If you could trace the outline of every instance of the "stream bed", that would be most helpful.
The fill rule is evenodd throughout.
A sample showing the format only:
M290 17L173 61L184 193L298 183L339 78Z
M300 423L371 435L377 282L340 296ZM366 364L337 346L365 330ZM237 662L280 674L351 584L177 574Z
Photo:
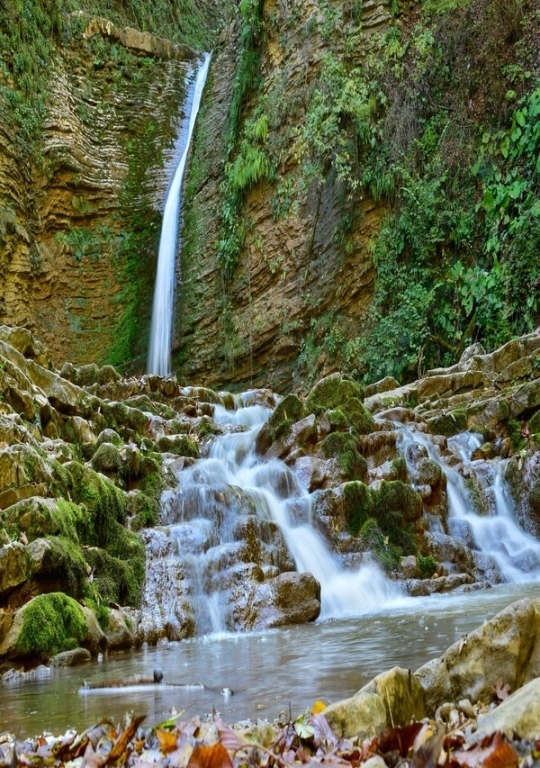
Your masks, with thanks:
M229 723L248 718L277 718L282 710L296 717L317 699L330 703L353 694L378 673L398 665L414 670L429 660L437 657L464 634L470 632L514 600L540 596L540 584L502 586L466 594L404 599L402 606L352 619L329 621L251 634L218 634L127 652L106 655L101 661L70 669L53 670L43 679L0 687L0 732L8 730L22 737L34 735L45 730L61 733L69 726L81 730L105 718L117 721L128 711L147 715L147 724L154 724L184 710L183 718L211 713L214 706ZM162 669L166 683L201 684L206 687L170 687L162 685L79 692L84 679L93 684L122 678L135 674L151 676L155 667ZM223 688L231 688L233 695L222 695Z

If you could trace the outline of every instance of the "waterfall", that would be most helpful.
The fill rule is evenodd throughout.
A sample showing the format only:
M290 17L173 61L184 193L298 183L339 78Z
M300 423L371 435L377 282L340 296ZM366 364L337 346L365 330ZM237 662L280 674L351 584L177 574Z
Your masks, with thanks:
M247 600L258 599L256 591L271 590L272 581L281 572L294 570L313 574L321 586L321 619L362 615L379 610L384 605L399 603L404 599L400 585L390 580L367 554L355 568L345 568L338 554L332 553L313 520L311 497L294 471L278 458L262 459L255 450L257 435L272 410L259 404L230 411L216 404L213 417L217 423L226 424L231 431L216 437L211 444L208 456L181 470L178 475L178 489L165 494L162 500L162 527L145 532L148 557L143 613L153 613L156 627L156 604L161 602L162 627L172 628L194 624L198 634L213 634L237 628L235 603L241 594L252 594ZM257 550L259 583L253 588L253 576L244 553L251 546ZM171 591L171 576L178 572L176 597Z
M184 107L187 117L178 140L178 148L182 153L166 198L159 249L157 270L154 295L149 349L147 369L149 373L165 376L170 373L170 354L174 306L175 272L176 253L179 247L178 237L182 184L190 143L206 80L210 61L210 54L205 54L195 78L190 85Z
M482 460L471 461L473 451L482 444L481 436L466 432L449 439L448 446L461 461L463 466L475 474L490 505L489 513L478 514L462 474L448 464L429 435L418 431L409 426L395 425L401 432L400 449L407 460L408 454L407 448L415 443L424 447L429 457L440 465L447 478L448 528L450 535L471 549L477 566L490 583L506 582L515 583L537 580L540 576L540 543L533 537L521 529L517 521L511 496L505 477L507 460L499 459L488 463ZM414 468L408 461L409 467L414 475Z

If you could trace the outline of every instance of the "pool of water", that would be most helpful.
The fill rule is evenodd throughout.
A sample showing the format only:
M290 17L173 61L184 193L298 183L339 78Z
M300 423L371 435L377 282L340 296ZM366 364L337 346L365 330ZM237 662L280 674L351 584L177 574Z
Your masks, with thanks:
M285 710L295 717L320 698L327 703L352 695L378 673L397 665L414 670L442 653L463 634L471 631L512 602L522 597L540 597L540 585L514 585L466 594L413 599L399 608L355 619L318 623L253 634L213 636L105 656L102 662L93 662L73 669L54 670L44 679L0 687L0 732L8 730L23 736L36 734L45 730L61 733L69 726L81 729L107 717L117 722L127 710L147 715L147 723L153 724L170 717L171 711L184 712L184 717L212 712L214 706L228 722L260 717L273 719ZM84 679L93 684L138 674L151 676L155 667L162 669L165 682L186 685L202 684L204 688L159 685L132 689L79 692ZM222 688L232 689L233 695L223 696Z

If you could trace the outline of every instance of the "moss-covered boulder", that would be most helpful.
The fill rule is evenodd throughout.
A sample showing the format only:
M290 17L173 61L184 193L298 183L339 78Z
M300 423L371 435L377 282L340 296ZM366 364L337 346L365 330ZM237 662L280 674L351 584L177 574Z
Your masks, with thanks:
M304 403L297 395L289 394L279 403L265 424L264 424L257 437L256 448L259 454L265 454L275 440L286 437L290 432L292 425L302 419L306 414Z
M199 458L199 452L197 444L184 435L172 435L170 436L162 436L157 442L156 446L159 451L164 452L172 453L176 455L192 458Z
M308 411L320 416L324 411L344 406L350 398L355 398L361 401L363 400L364 392L362 387L352 379L340 373L335 373L319 381L311 391L307 397L306 404Z
M122 466L122 459L119 450L113 443L103 442L99 446L92 458L91 462L92 468L98 472L105 473L118 473Z
M432 434L450 437L460 433L467 429L467 413L462 409L457 409L446 413L441 413L431 418L427 421L430 430Z
M11 653L19 656L40 657L46 659L60 652L83 646L87 635L87 625L84 613L80 605L73 599L62 593L57 592L38 596L32 600L20 610L21 623Z
M322 442L320 446L322 452L325 458L330 459L335 459L340 473L344 480L359 480L363 482L367 482L367 463L363 456L358 452L356 441L352 435L348 433L334 432L327 436Z
M343 498L343 506L349 532L354 536L358 536L359 532L366 521L372 516L373 508L373 499L369 489L366 484L357 481L344 484L342 492Z

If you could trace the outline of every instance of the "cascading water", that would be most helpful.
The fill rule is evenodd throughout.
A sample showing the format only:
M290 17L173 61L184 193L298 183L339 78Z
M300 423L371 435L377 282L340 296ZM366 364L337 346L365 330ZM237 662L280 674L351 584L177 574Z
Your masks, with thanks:
M540 543L520 528L517 521L511 496L504 478L508 461L500 459L489 463L481 460L471 461L473 451L481 445L480 436L467 432L448 440L448 446L461 461L463 466L474 472L480 483L490 507L486 514L478 514L462 474L447 464L433 440L425 433L400 425L401 436L399 448L407 460L410 447L419 444L425 448L429 457L440 465L447 478L448 518L448 529L451 535L472 550L477 567L491 583L505 582L516 583L540 579Z
M379 566L366 557L360 567L350 570L343 568L338 557L330 552L322 536L313 525L311 498L294 472L280 459L262 460L255 451L256 435L272 411L259 404L230 411L216 405L213 419L218 423L245 426L248 430L220 435L213 440L208 458L199 460L178 474L179 488L165 496L162 502L162 529L146 532L149 566L143 613L147 606L153 611L158 600L164 605L168 632L185 624L188 603L199 635L237 628L235 600L242 600L241 590L249 592L248 580L254 577L253 566L245 566L246 559L261 563L255 578L262 582L247 600L257 601L266 588L271 591L272 579L284 571L313 574L321 586L321 618L356 616L374 611L391 602L399 602L404 598L400 587L385 576ZM166 593L174 570L181 572L176 595ZM167 574L163 583L162 569Z
M182 185L190 144L210 62L210 55L206 53L195 77L189 88L184 108L188 117L180 133L178 141L178 151L182 153L167 196L164 210L153 304L151 330L147 368L149 373L165 376L170 373L170 352L172 332L175 279L175 264L178 247L178 236Z

